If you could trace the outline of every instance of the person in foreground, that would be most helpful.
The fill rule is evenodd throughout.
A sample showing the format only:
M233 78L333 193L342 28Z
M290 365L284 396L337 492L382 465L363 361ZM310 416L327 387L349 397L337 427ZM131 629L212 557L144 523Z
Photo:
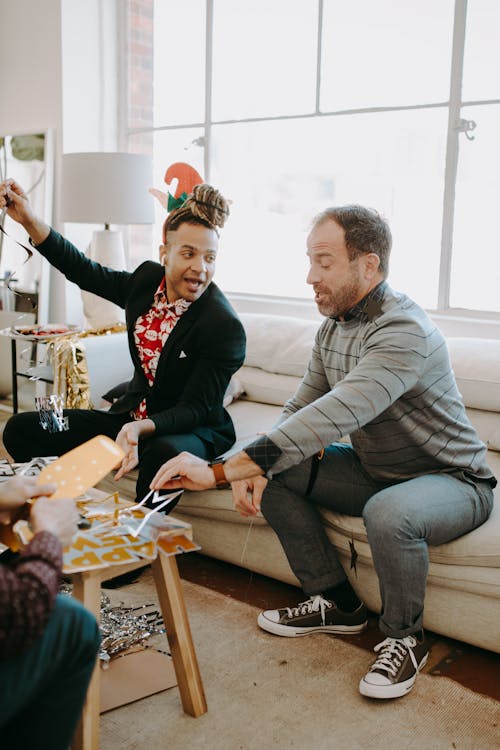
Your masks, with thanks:
M245 516L253 516L260 510L278 535L292 569L308 598L296 606L261 613L257 622L265 630L278 635L297 636L322 632L340 634L358 633L367 626L367 611L352 587L325 532L320 513L321 507L363 518L379 582L382 605L379 626L385 637L375 648L377 658L360 683L361 694L374 698L395 698L407 694L428 657L428 645L422 628L429 545L439 545L460 536L482 524L491 512L496 481L485 460L486 448L469 422L452 371L444 338L423 310L405 295L392 290L386 281L391 241L390 227L375 211L353 205L325 210L314 219L307 243L310 266L307 281L313 288L318 309L325 319L319 328L306 372L294 396L287 402L276 426L243 450L212 466L185 453L165 463L153 480L151 487L203 489L231 481L236 508ZM350 435L351 444L337 442Z
M35 215L23 190L17 183L10 179L0 183L0 208L26 229L34 246L55 267L79 287L109 300L125 309L130 352L134 367L134 376L107 412L95 409L73 409L63 411L69 419L69 431L51 433L42 429L37 412L18 413L8 421L3 435L6 448L15 461L24 462L35 456L60 455L101 433L115 440L125 452L125 458L115 476L117 480L138 465L137 500L142 500L148 493L151 480L162 462L184 450L208 459L228 450L236 438L230 416L223 407L223 398L232 374L241 366L245 353L245 335L241 322L225 297L213 282L218 245L218 228L223 226L229 211L227 202L217 190L205 184L195 186L182 205L169 213L164 223L162 243L159 249L160 263L145 261L133 272L112 270L92 261Z
M39 747L61 750L68 749L80 716L100 643L99 630L94 616L71 597L58 594L62 567L62 549L69 544L77 530L78 514L74 501L44 497L56 491L55 485L37 485L35 478L16 477L0 484L0 524L10 523L29 498L38 498L31 508L30 524L35 536L19 554L14 555L8 551L0 555L0 735L2 746L28 750Z

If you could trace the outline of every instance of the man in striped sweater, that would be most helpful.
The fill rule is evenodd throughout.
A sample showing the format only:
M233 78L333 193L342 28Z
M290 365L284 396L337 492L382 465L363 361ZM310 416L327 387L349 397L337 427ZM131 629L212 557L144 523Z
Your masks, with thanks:
M200 489L231 482L236 506L245 517L261 511L279 537L290 564L308 599L292 607L260 613L258 624L276 635L297 636L320 632L355 634L367 626L366 610L350 584L325 533L320 508L363 517L379 582L382 604L380 628L386 638L374 649L379 655L360 683L361 694L374 698L396 698L410 691L429 654L423 630L423 607L428 567L428 544L439 545L464 534L483 523L491 512L496 481L485 460L486 450L469 421L452 370L444 338L423 310L407 296L393 291L386 282L391 236L388 225L376 212L356 205L328 209L314 219L307 243L310 266L307 282L312 285L319 312L326 317L317 334L308 368L299 387L271 431L225 461L210 465L185 454L163 465L151 485ZM336 442L348 435L352 444Z

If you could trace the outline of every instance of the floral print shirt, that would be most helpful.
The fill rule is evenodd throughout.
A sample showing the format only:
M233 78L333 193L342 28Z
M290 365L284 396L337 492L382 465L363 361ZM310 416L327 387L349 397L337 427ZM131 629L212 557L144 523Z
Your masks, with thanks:
M153 304L150 309L136 320L134 331L134 338L143 370L150 386L154 383L158 363L163 347L171 332L183 313L188 309L191 303L182 298L172 303L168 302L166 292L165 277L155 292ZM139 420L147 418L146 398L133 411L134 419Z

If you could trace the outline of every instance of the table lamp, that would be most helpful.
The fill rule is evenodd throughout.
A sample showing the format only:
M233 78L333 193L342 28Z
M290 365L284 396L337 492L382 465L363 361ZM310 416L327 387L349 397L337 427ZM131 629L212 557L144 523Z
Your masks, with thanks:
M62 158L62 198L61 217L64 222L102 224L105 228L94 231L88 257L103 265L120 270L127 268L121 231L110 229L110 225L149 224L154 222L153 200L148 191L153 183L151 158L145 155L119 152L65 153ZM123 311L111 303L86 292L82 292L85 316L91 327L98 328L123 320Z

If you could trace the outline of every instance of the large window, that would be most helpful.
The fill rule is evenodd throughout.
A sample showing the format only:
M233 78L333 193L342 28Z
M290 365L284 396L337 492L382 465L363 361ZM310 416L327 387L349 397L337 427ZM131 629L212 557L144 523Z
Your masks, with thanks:
M130 0L130 48L142 53L129 56L129 149L150 151L154 158L156 187L165 190L163 172L173 161L188 161L232 201L232 214L222 237L216 281L228 292L311 299L306 283L305 241L311 217L326 206L357 202L376 208L390 221L394 239L389 281L430 310L468 309L500 314L500 242L495 224L500 202L500 2L493 0L421 0L417 3L387 0L182 0ZM137 33L144 33L144 23L137 18L140 9L149 23L149 42L137 47ZM148 242L158 243L163 212L158 206L157 223ZM149 109L136 106L148 86L151 92ZM137 70L143 85L137 87Z

